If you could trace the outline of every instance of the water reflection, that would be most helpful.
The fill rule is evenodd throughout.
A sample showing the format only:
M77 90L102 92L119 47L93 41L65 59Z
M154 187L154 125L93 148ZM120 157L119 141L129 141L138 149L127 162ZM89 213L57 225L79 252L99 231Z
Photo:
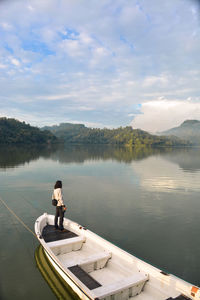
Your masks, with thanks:
M129 163L133 160L139 160L152 155L158 154L162 150L149 148L135 149L122 147L100 146L82 146L69 146L63 147L59 146L47 147L20 146L9 146L0 148L0 168L4 169L11 168L28 163L33 160L36 160L41 157L46 158L50 158L54 160L58 161L62 163L70 163L74 162L78 163L82 163L88 160L115 160L121 162L125 162Z
M188 150L182 150L177 151L157 156L150 157L140 162L140 164L132 163L134 171L139 177L141 187L149 191L166 192L176 191L176 193L186 193L190 191L200 191L200 173L199 152L193 151L192 149Z
M28 163L34 160L36 160L40 157L48 158L51 154L53 152L57 150L54 146L50 147L46 147L26 146L1 146L0 149L0 169L14 168L14 167Z
M58 146L47 147L19 146L8 146L0 148L0 168L4 169L9 168L13 168L20 165L24 165L25 163L29 163L33 160L36 160L40 158L48 158L61 163L84 163L85 161L92 160L98 161L99 160L114 160L119 162L132 163L130 162L146 159L149 157L161 157L169 162L177 165L186 172L195 172L200 170L200 148L153 148L149 147L141 148L131 148L99 145L87 146L75 145L73 146L64 146L66 147ZM163 164L162 169L166 168Z
M57 160L62 163L68 163L73 162L82 163L88 160L116 160L116 161L129 163L134 160L139 160L149 156L157 154L166 150L154 149L149 147L143 148L137 148L137 149L122 147L111 146L97 145L92 145L85 146L77 145L75 146L67 146L64 148L59 148L57 152L53 153L51 156L52 159Z
M52 268L45 254L44 250L40 244L36 249L35 252L35 258L37 265L37 266L47 283L54 293L57 299L74 300L79 299L75 293L73 291L70 286L68 286L61 276L58 274L56 270Z
M180 168L187 172L195 172L200 170L200 148L184 148L182 149L177 149L173 151L173 155L170 155L172 154L166 152L165 157L168 161L178 164Z

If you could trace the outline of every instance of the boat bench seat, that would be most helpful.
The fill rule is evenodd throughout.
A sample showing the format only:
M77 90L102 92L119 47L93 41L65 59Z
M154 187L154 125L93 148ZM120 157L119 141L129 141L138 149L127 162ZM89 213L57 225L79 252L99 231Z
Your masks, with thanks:
M118 281L106 286L105 285L97 288L93 290L94 293L96 297L96 299L102 299L100 300L107 299L117 300L120 299L126 300L131 297L135 296L141 292L144 285L148 279L148 275L143 273L138 272L131 276Z
M64 254L72 251L76 251L81 249L84 242L85 242L86 238L83 236L78 236L76 237L70 238L56 241L50 242L49 241L48 245L55 255Z
M82 268L85 272L89 273L95 270L101 269L104 268L109 259L110 259L112 255L110 252L102 251L104 252L97 253L84 258L82 258L78 259L77 256L74 261L71 260L68 264L67 266L68 268L73 266L76 265L77 265Z

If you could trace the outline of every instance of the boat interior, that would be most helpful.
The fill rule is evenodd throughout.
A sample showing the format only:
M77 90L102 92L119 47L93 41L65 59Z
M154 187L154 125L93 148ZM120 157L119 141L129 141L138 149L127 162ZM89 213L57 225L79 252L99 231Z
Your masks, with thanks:
M71 272L88 288L94 292L97 298L102 299L107 299L107 297L112 295L112 299L117 299L114 295L120 294L120 295L124 294L122 299L128 299L140 293L145 283L148 279L148 275L136 269L130 268L130 264L123 262L123 263L109 251L104 247L82 235L71 235L71 231L63 232L55 231L52 225L47 225L43 231L43 236L48 236L47 232L49 232L49 236L52 235L52 230L56 240L52 240L48 242L48 246L56 256L64 268ZM62 237L61 241L58 237ZM66 239L63 239L64 235Z

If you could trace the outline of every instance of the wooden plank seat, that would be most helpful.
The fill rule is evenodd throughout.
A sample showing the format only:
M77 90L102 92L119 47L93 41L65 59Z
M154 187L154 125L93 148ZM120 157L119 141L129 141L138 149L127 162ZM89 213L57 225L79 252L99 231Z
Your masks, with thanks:
M148 279L148 275L143 273L136 273L132 276L125 278L122 280L118 281L106 286L105 285L98 288L94 289L95 296L98 297L95 299L102 299L100 300L106 299L110 299L115 300L120 299L127 300L131 297L135 296L141 292L144 286L144 285Z
M87 257L83 258L79 258L77 257L72 260L68 261L67 265L64 265L69 268L75 266L73 265L77 265L81 267L85 272L89 273L95 270L101 269L104 268L108 261L111 257L112 255L111 253L106 251L101 251L103 252L96 253Z
M50 248L54 253L56 255L64 254L72 251L76 251L81 249L84 242L85 242L86 238L83 236L78 236L76 237L70 238L62 240L56 241L51 242L47 243Z

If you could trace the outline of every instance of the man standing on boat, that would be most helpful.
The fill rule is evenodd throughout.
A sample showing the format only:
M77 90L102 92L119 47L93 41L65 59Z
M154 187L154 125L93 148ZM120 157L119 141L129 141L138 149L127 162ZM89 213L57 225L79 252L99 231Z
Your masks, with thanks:
M64 213L66 209L66 208L63 201L62 186L62 181L58 180L55 184L54 189L52 196L52 199L56 199L57 200L56 211L54 222L55 229L60 229L62 231L64 230L63 223ZM58 225L58 216L59 218L59 228Z

